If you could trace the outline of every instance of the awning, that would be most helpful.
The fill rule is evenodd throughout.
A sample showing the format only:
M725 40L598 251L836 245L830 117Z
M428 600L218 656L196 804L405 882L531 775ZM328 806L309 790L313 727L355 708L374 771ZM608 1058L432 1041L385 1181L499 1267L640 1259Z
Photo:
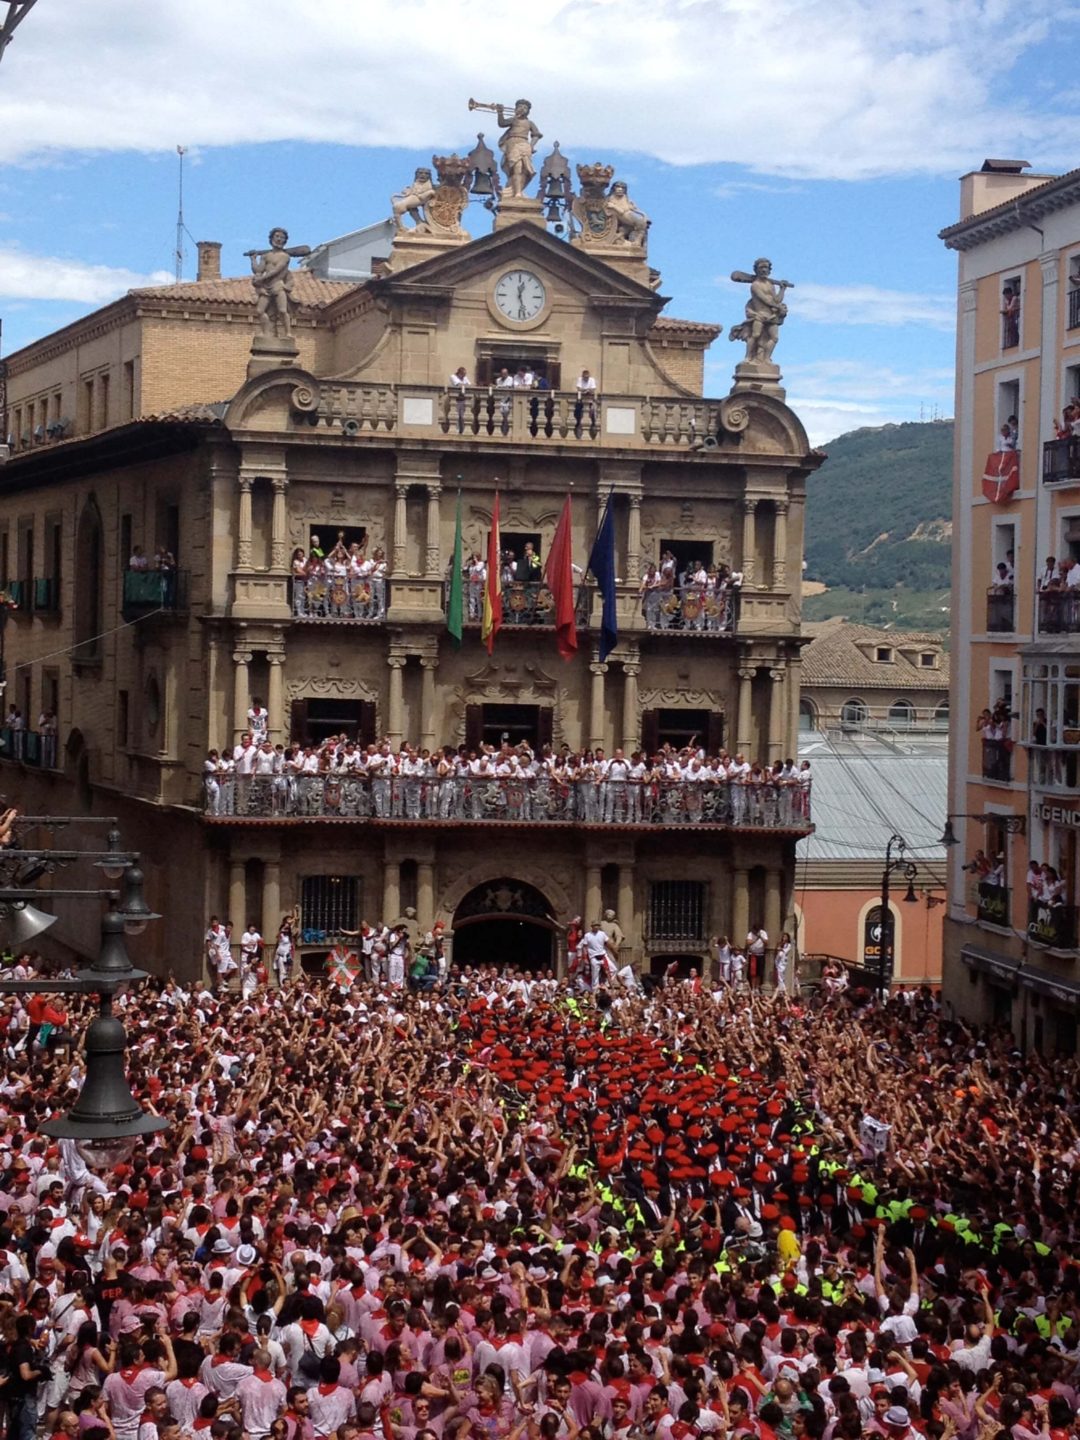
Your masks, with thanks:
M1080 982L1040 970L1023 967L1018 974L1019 982L1024 988L1045 996L1062 1004L1073 1006L1080 1006Z
M1016 980L1021 963L1019 959L1001 953L972 946L964 946L961 950L961 959L964 964L977 971L986 974L989 979L1011 984Z

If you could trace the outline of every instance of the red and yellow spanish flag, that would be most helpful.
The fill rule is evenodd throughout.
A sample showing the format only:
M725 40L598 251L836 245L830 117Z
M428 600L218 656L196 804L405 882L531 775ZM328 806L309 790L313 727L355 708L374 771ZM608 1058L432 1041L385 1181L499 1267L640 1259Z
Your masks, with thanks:
M481 634L489 654L493 651L495 638L502 624L503 610L501 571L501 545L499 511L499 496L496 492L488 543L485 587L484 592Z

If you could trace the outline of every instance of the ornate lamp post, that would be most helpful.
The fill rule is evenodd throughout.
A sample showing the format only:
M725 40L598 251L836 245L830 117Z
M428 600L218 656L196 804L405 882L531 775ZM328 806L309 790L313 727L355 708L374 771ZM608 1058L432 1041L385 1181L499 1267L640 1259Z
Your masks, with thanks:
M917 865L906 856L908 848L903 836L893 833L887 844L882 880L881 899L881 937L878 956L879 988L884 991L891 985L895 964L895 930L889 905L891 876L896 872L908 881L903 903L915 904L919 902L913 885L918 873Z

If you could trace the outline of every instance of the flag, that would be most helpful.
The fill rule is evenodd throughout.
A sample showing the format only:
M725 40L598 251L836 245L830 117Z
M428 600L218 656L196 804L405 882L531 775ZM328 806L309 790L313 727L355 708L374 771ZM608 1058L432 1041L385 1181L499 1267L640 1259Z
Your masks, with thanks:
M557 647L564 661L573 658L577 648L576 615L572 561L572 503L568 493L545 565L545 579L553 597Z
M602 664L618 641L616 602L615 542L610 493L594 542L587 566L596 580L602 597L602 614L599 651L599 659Z
M988 457L982 481L983 494L991 503L998 504L1006 502L1019 487L1020 482L1019 465L1019 453L1015 451L995 452Z
M494 641L502 623L501 542L499 516L499 496L496 490L487 555L487 573L485 582L481 633L489 654L493 651Z
M457 496L456 518L453 553L447 602L447 629L456 646L460 647L463 633L463 560L462 533L462 509L461 492L459 488Z

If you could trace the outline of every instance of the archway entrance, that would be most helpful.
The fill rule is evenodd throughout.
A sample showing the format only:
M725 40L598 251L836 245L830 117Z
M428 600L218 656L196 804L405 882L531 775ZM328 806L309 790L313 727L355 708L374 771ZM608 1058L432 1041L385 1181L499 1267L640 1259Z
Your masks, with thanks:
M459 966L497 965L537 972L555 968L557 927L548 902L540 891L524 882L506 876L478 886L467 894L456 909L453 921L453 963Z

